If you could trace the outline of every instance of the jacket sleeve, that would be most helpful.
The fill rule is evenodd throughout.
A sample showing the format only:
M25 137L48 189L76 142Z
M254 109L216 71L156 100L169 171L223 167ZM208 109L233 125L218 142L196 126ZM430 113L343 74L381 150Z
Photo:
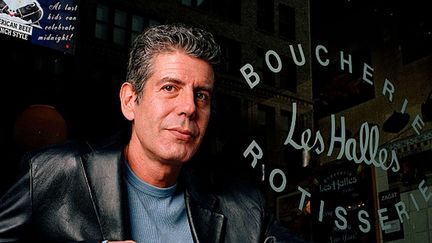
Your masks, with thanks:
M0 198L0 242L20 242L25 241L24 237L29 234L31 214L31 201L30 178L29 173L26 173L23 177Z
M30 171L28 172L12 187L0 199L0 243L7 242L17 242L21 243L26 242L33 242L36 240L31 238L35 234L32 234L33 230L31 219L32 219L32 196ZM103 240L89 240L87 241L79 241L81 243L98 243ZM78 241L72 241L74 243L78 243Z

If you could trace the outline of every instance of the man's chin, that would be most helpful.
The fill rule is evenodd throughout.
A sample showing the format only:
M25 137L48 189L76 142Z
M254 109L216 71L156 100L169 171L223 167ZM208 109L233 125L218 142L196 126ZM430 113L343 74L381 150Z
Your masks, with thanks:
M175 162L179 164L183 164L187 162L192 159L193 156L197 150L199 146L195 144L181 144L174 142L170 142L172 143L165 143L163 146L159 147L158 151L161 159L171 163Z
M192 153L171 153L173 154L168 154L162 158L166 161L171 164L181 165L187 163L192 157Z

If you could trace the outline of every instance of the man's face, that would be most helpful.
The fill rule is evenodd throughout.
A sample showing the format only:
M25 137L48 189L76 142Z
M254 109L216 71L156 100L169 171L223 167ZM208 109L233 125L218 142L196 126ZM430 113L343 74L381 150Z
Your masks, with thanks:
M146 159L171 163L182 163L187 161L194 155L202 140L209 120L214 77L213 69L209 63L200 59L189 56L181 52L158 54L153 59L153 71L151 77L147 79L139 105L134 102L133 117L132 139L132 144L139 145L139 156Z

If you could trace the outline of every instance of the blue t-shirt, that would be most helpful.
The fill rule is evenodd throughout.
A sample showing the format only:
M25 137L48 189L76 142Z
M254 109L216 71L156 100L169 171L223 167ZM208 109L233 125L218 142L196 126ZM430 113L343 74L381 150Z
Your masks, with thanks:
M176 185L166 188L159 188L151 185L143 181L137 177L126 162L126 177L128 196L128 201L130 217L132 240L141 243L145 243L188 242L193 242L191 231L188 222L183 191L176 190Z

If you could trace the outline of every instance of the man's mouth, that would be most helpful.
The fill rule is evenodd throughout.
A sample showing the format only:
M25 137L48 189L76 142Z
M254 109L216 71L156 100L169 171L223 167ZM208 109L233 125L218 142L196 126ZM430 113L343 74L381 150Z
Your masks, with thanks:
M190 130L189 129L177 128L170 128L172 129L167 129L179 140L188 142L189 141L190 141L195 138L196 135Z

